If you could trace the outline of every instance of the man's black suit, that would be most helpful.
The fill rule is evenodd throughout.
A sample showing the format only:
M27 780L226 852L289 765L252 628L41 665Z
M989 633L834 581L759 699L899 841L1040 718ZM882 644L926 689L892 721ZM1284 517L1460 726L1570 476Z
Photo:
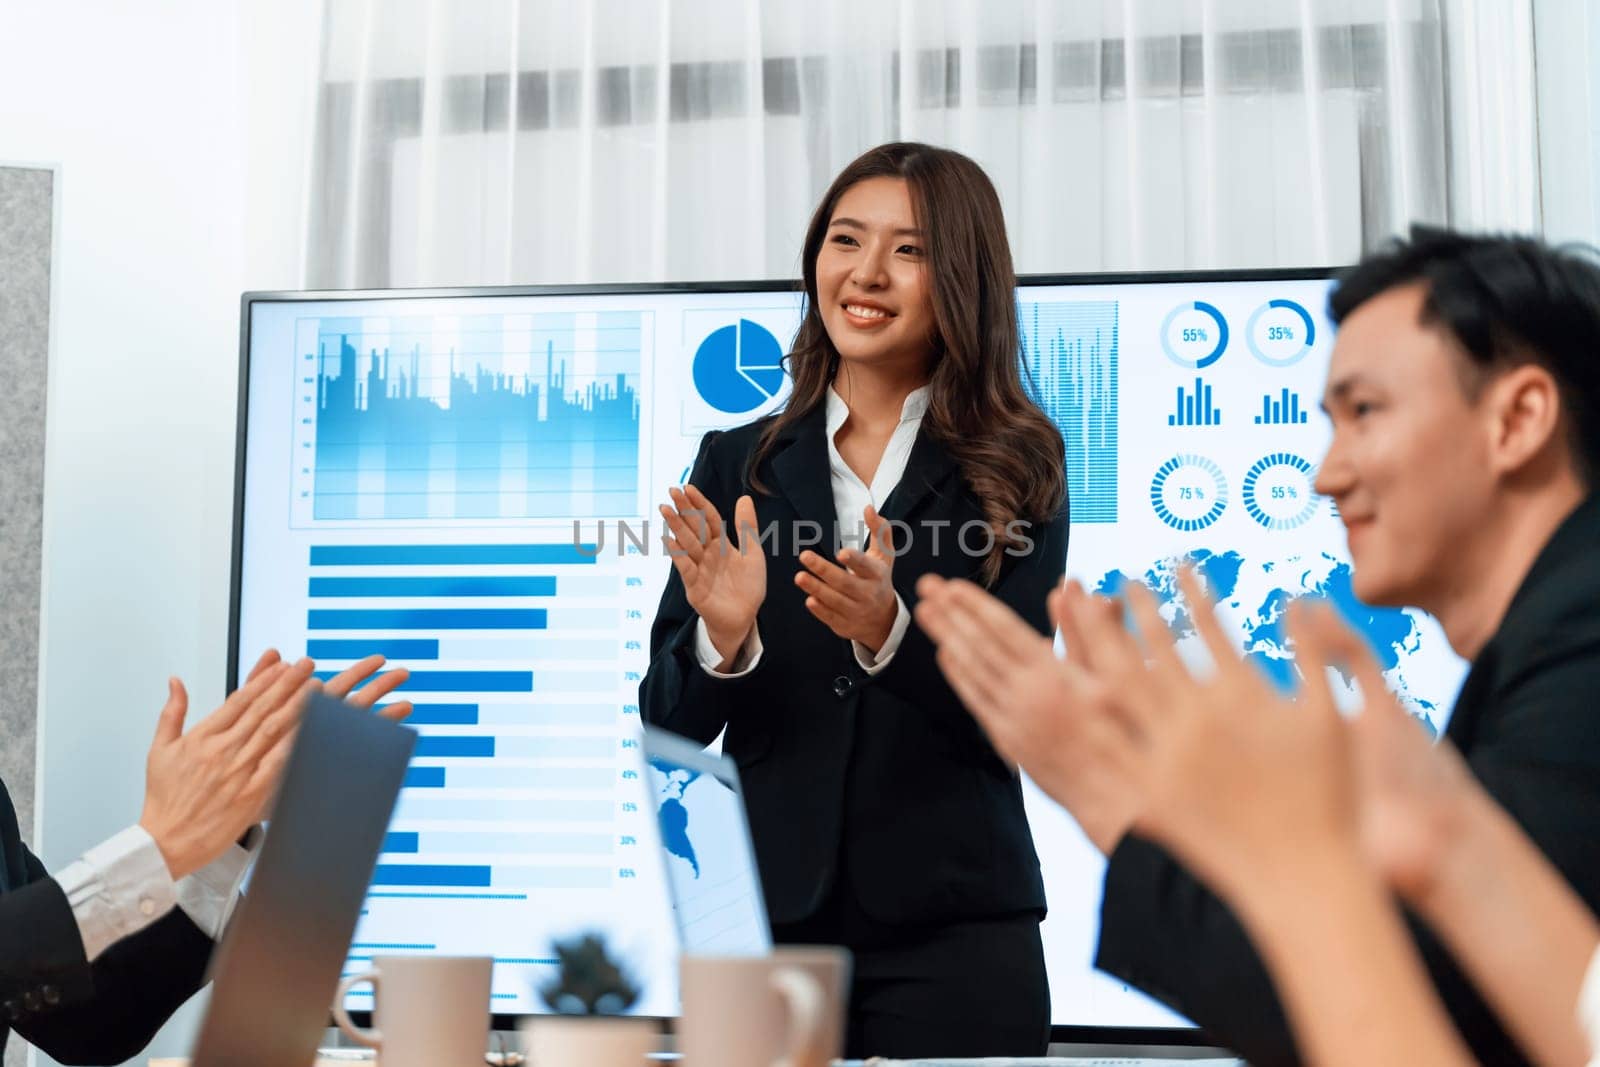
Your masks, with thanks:
M805 521L818 524L821 555L832 557L835 516L823 408L788 430L757 474L771 496L751 489L745 466L764 422L705 437L690 480L712 501L731 528L736 498L751 491L767 555L767 593L756 622L766 651L749 675L721 680L701 669L695 652L696 615L674 570L652 627L652 665L639 690L645 720L707 744L726 728L723 747L739 764L770 918L778 928L806 923L843 897L867 924L920 928L990 917L1026 915L1035 939L1046 901L1017 776L1008 769L948 685L935 662L933 645L913 622L889 664L873 677L862 671L850 646L809 613L794 582ZM963 524L983 519L976 499L947 452L924 431L917 437L902 478L881 509L882 516L910 524L895 529L894 587L909 608L918 603L913 584L925 573L974 578L983 557L962 553L956 538ZM1045 597L1064 567L1068 528L1065 511L1053 520L1031 526L1032 551L1008 559L992 591L1041 632L1048 631ZM981 551L984 539L976 526L967 531L968 544ZM855 532L860 516L842 516L843 530Z
M87 961L74 915L59 885L47 875L38 859L23 845L9 794L0 781L0 1049L12 1030L59 1061L73 1064L118 1063L139 1053L173 1012L201 987L213 942L178 909L144 931L107 949L92 964Z
M1478 779L1557 866L1592 909L1600 910L1600 606L1600 499L1591 497L1561 526L1531 568L1495 634L1473 662L1446 731ZM1297 1063L1296 1050L1267 975L1233 914L1167 854L1149 842L1129 837L1113 853L1106 873L1097 966L1163 1000L1201 1025L1217 1039L1257 1065ZM1456 1025L1481 1063L1518 1065L1526 1060L1436 939L1413 920L1417 943ZM1306 900L1307 921L1315 921L1317 901Z

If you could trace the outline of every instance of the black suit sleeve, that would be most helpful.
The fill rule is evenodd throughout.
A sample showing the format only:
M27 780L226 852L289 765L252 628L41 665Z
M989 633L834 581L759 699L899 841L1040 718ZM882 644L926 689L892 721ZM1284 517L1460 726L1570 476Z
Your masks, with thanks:
M1028 553L1007 558L997 583L988 591L1041 633L1054 633L1046 602L1049 592L1061 579L1065 566L1069 529L1066 506L1047 523L1033 525L1028 533L1032 544ZM916 624L910 625L892 659L872 680L872 684L886 689L907 703L944 717L946 724L973 743L989 748L987 737L956 696L936 663L936 646ZM914 586L920 574L901 573L897 567L894 585L909 609L914 610L918 602ZM953 540L956 531L950 530L945 534Z
M765 655L754 670L737 678L717 678L703 669L697 658L695 637L699 617L687 599L682 579L673 567L651 630L651 664L639 688L641 715L644 721L707 745L724 729L735 709L748 702L750 694L758 689L768 659ZM739 495L739 474L719 471L713 455L719 433L713 430L703 438L689 481L714 504L728 527L728 535L736 541L732 509Z
M1167 1002L1254 1064L1297 1063L1294 1042L1262 963L1230 910L1158 846L1130 837L1113 852L1105 879L1097 966ZM1558 633L1538 662L1508 678L1487 699L1485 716L1467 755L1468 766L1493 798L1510 813L1591 907L1600 909L1600 855L1593 846L1600 829L1600 739L1592 730L1591 695L1600 689L1600 641L1573 629ZM1524 1058L1440 942L1414 920L1410 924L1422 956L1458 1029L1483 1063L1523 1063ZM1310 919L1316 902L1306 901Z
M147 929L110 947L91 963L86 960L75 917L62 890L30 852L25 854L28 883L0 897L0 1002L15 1002L20 1010L11 1024L19 1035L64 1064L119 1063L138 1055L173 1012L203 985L213 942L178 909Z
M5 1015L10 1017L31 993L37 1002L47 986L57 1000L84 999L92 993L92 985L77 924L66 897L56 882L46 877L33 854L24 851L26 883L0 896L0 1007L6 1007Z

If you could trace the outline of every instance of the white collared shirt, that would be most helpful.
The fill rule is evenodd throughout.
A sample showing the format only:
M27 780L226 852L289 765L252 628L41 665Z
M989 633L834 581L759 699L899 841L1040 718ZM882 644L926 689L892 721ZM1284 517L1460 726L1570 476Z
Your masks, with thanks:
M881 511L884 502L901 480L928 405L929 385L913 390L903 401L900 421L892 433L869 486L846 463L837 449L836 436L850 415L848 404L830 387L826 394L825 419L831 486L841 546L861 549L866 533L864 511L869 504ZM696 653L702 668L716 677L730 678L745 675L758 664L764 649L758 628L754 627L726 674L717 670L722 658L710 640L703 619L696 627ZM902 598L896 595L897 613L888 638L875 655L859 642L851 642L857 662L869 676L887 667L902 640L912 618Z
M135 824L90 849L55 878L68 900L77 923L87 959L91 962L110 946L145 929L179 906L203 933L215 940L220 937L238 897L239 889L262 836L260 829L252 830L247 849L234 844L221 858L175 883L154 840L143 828Z
M1600 1067L1600 951L1597 951L1589 968L1580 993L1578 1008L1578 1018L1588 1038L1591 1051L1590 1067Z

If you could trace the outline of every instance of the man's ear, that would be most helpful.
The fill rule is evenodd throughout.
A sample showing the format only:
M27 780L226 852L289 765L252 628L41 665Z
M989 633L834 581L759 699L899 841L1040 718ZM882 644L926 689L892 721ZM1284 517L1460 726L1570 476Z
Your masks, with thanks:
M1540 456L1564 430L1560 392L1555 380L1548 370L1536 364L1524 364L1503 372L1487 384L1480 401L1490 422L1489 463L1496 474L1510 474L1520 471Z

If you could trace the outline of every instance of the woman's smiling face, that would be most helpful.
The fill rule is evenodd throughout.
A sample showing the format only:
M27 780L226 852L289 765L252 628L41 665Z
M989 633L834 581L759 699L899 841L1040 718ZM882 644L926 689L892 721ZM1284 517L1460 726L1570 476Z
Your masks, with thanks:
M828 336L843 361L884 367L906 363L921 368L927 361L937 329L931 297L925 237L919 227L907 181L899 178L879 177L864 180L848 188L836 203L816 263L818 306Z

